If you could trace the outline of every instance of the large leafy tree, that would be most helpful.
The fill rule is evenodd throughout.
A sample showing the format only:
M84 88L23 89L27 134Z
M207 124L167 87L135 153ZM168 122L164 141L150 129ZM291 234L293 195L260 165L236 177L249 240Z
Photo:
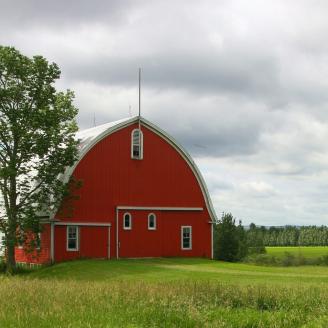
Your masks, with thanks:
M77 111L73 104L74 95L71 91L57 92L55 88L55 82L60 76L60 71L56 63L50 63L44 58L40 56L28 57L11 47L0 46L0 196L1 200L0 209L0 229L4 235L4 244L6 251L7 271L13 273L16 267L14 250L17 243L28 240L26 236L31 234L36 236L43 229L40 221L42 216L47 216L56 209L68 189L66 182L59 178L64 172L66 167L70 166L75 162L77 155L77 143L74 137L77 127L75 119Z

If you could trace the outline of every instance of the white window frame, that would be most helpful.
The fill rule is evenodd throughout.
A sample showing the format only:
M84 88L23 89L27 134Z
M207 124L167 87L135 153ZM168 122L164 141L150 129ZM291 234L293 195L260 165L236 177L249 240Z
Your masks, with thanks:
M132 130L131 135L131 158L134 159L142 160L143 158L143 134L142 130L137 128L137 129ZM133 155L134 137L133 139L134 133L135 131L139 131L140 140L139 141L139 156L137 157Z
M157 228L157 218L155 214L153 213L149 213L148 216L148 230L156 230ZM153 216L154 218L154 227L150 227L150 217Z
M41 243L42 239L41 238L42 234L40 231L38 234L39 241L39 245L35 248L38 250L42 249L41 248Z
M126 230L131 230L132 228L132 216L129 212L125 212L123 215L123 229ZM129 222L130 222L129 226L126 226L125 223L125 216L128 215L129 217Z
M79 227L75 225L68 225L66 229L66 250L70 252L71 251L79 251ZM75 228L76 230L76 248L69 248L69 229L71 228Z
M192 250L192 226L181 226L181 249L184 250ZM188 247L184 247L183 242L183 232L184 228L189 228L190 230L190 246Z

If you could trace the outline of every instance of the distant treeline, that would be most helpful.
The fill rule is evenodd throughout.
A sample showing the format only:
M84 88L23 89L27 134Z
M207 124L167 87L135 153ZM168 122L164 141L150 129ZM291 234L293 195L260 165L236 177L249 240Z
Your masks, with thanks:
M269 258L264 256L266 252L265 246L328 246L328 226L293 226L273 227L257 226L252 222L247 230L240 220L238 225L235 219L231 213L223 213L222 217L217 222L214 226L213 236L214 246L214 258L219 260L235 262L253 259L257 256L260 259L270 260L266 264L276 264L280 261L272 256ZM304 265L306 261L302 258L292 259L290 254L287 254L283 260L286 265ZM316 264L323 264L328 265L328 257L316 259Z
M255 236L257 240L262 240L265 247L266 246L328 246L328 226L304 226L298 227L294 226L274 227L266 228L268 227L259 227L252 223L249 230L248 229L248 234Z

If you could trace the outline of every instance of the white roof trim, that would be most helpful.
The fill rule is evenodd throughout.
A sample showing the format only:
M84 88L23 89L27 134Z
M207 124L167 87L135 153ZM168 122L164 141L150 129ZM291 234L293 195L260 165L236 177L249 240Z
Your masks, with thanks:
M131 206L117 206L116 208L119 210L148 210L167 211L201 211L204 209L201 207L149 207Z
M102 223L84 222L55 222L54 225L57 226L87 226L104 227L109 227L112 225L109 223Z
M63 181L67 182L79 163L92 147L96 145L100 141L109 135L119 130L137 122L140 117L136 116L131 118L120 120L82 131L78 132L76 136L80 141L79 159L72 167L68 168L62 177ZM175 148L186 161L192 170L200 186L206 203L207 208L212 220L216 222L217 217L205 182L197 166L186 150L171 136L157 126L142 117L140 119L140 123L164 139ZM52 214L51 218L54 218L55 213Z

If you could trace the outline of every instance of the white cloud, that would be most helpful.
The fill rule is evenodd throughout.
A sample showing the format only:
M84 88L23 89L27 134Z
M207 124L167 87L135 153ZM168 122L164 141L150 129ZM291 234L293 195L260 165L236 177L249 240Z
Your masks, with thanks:
M15 0L8 2L0 0L0 43L15 46L28 55L41 54L61 66L62 78L57 85L61 89L70 88L76 92L76 105L80 108L79 123L82 128L93 126L94 116L98 124L137 113L137 70L140 65L143 69L142 98L142 114L169 132L191 152L206 178L217 212L231 212L246 223L253 221L259 224L326 224L328 216L328 142L328 44L326 40L328 2L321 0L313 2L302 0L296 2L276 1L187 1L168 2L164 1L80 1L78 7L74 2L58 1Z

